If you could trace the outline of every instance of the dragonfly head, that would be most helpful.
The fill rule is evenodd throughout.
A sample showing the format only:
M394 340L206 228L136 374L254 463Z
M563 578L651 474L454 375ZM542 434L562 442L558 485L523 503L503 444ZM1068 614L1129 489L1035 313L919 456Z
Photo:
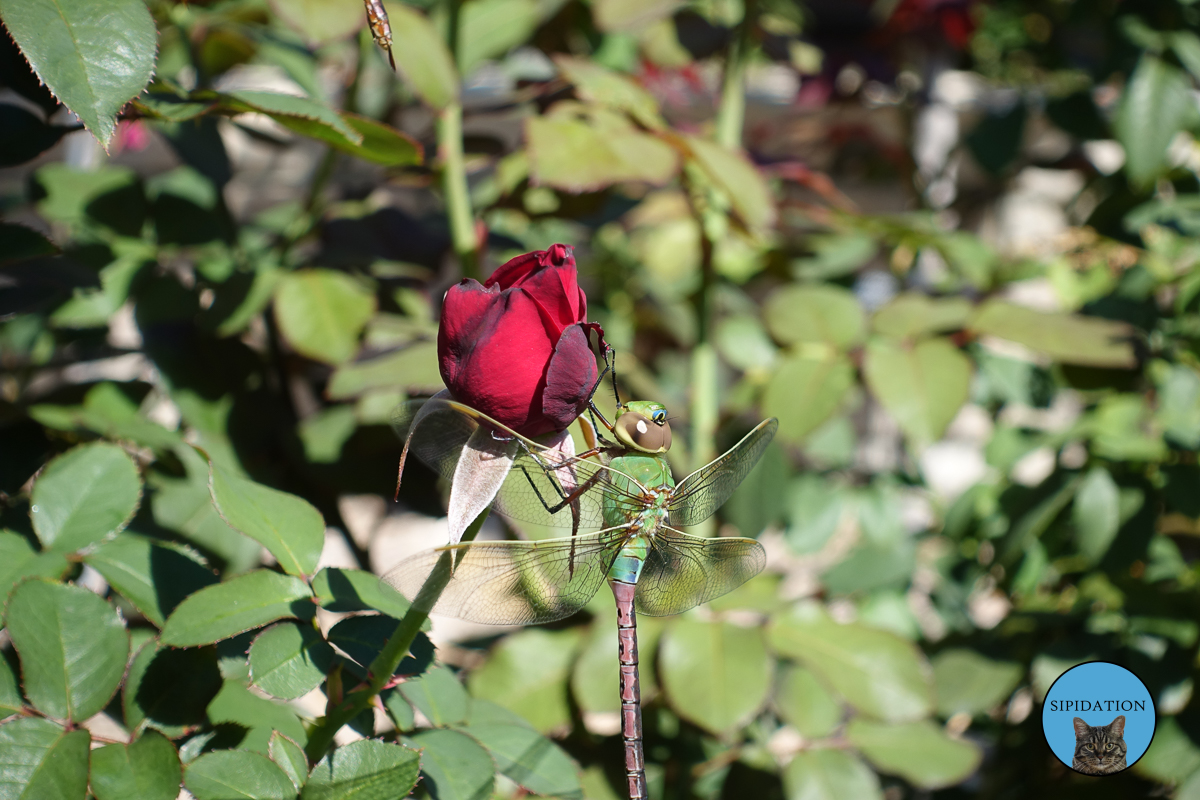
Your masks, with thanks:
M645 453L659 453L667 451L671 445L671 431L667 418L667 408L660 403L648 401L632 401L622 405L614 427L615 435L621 443L630 448Z

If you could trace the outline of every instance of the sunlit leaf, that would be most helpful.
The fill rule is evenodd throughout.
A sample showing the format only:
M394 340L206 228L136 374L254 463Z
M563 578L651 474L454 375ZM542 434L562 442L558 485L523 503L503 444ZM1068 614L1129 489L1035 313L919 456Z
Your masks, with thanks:
M200 563L198 557L182 548L124 531L114 539L98 546L84 557L84 562L98 571L109 584L129 600L154 624L161 627L170 613L186 596L218 580L211 569Z
M0 753L4 754L4 769L0 773L0 796L17 800L79 800L84 797L88 782L90 736L87 730L79 729L67 732L60 725L40 717L22 717L0 725Z
M1174 137L1196 114L1190 82L1183 70L1149 53L1144 53L1129 79L1114 124L1114 130L1126 153L1125 169L1132 183L1144 188L1167 167L1167 150Z
M376 310L374 292L346 273L324 269L309 269L290 273L280 282L275 295L275 315L284 336L297 351L313 359L333 364L341 363L351 358L357 349L359 335Z
M201 756L187 766L184 779L185 788L198 800L292 800L296 795L296 789L285 772L264 755L243 750L215 750Z
M266 570L256 570L201 590L189 596L175 609L164 625L161 636L163 643L179 647L188 647L216 642L285 617L312 618L316 608L307 585L297 578Z
M61 102L73 111L106 148L114 133L116 114L127 101L139 94L152 77L157 53L157 31L146 5L140 0L59 0L49 3L38 0L1 0L0 15L7 29L39 77Z
M417 752L399 745L373 740L362 740L338 748L319 762L313 769L301 795L301 800L385 800L407 796L417 782L419 757Z
M487 750L463 732L442 729L421 731L403 739L405 745L421 750L421 771L425 777L428 790L435 800L483 800L492 796L495 768Z
M983 304L968 325L975 332L1016 342L1064 363L1113 368L1132 368L1136 363L1131 341L1133 331L1123 323L1099 318L1038 311L1001 300L991 300Z
M760 629L739 627L730 623L681 620L667 629L663 636L659 661L663 685L673 709L681 716L714 733L725 732L748 720L766 699L771 679L772 667Z
M977 714L987 712L1006 701L1024 676L1024 670L1019 664L991 659L973 650L961 647L940 651L932 660L933 673L938 712L947 717L957 713Z
M783 771L783 778L788 800L843 800L847 798L866 800L881 800L883 796L877 775L866 765L851 753L829 748L821 748L798 753Z
M6 610L6 627L21 660L23 685L26 695L34 706L50 717L79 721L86 719L102 709L116 691L124 674L129 651L129 636L116 610L93 592L78 586L35 579L24 582L11 593Z
M118 743L107 745L92 751L90 781L96 800L127 800L132 797L141 800L174 800L178 796L181 779L180 759L171 743L159 733L151 731L144 734L128 745Z
M776 651L798 661L810 669L822 682L859 710L876 718L897 722L922 718L932 710L933 702L930 668L914 645L893 634L854 624L838 624L817 608L805 606L788 615L774 619L768 628L768 641Z
M334 653L319 631L311 627L289 622L284 622L269 628L256 638L249 652L250 674L254 684L273 696L285 699L292 699L302 696L322 683L334 660Z
M472 671L469 682L472 696L490 700L520 715L540 731L548 731L567 722L570 717L566 686L570 665L581 634L573 629L551 632L533 628L507 637L492 651L484 665Z
M45 547L66 552L80 549L114 535L128 524L140 502L141 480L133 460L119 447L101 442L75 448L51 462L39 476L33 487L31 513L34 529Z
M864 369L867 384L882 404L895 418L910 441L918 446L928 445L939 439L968 397L972 367L970 362L948 339L928 339L909 347L882 339L873 339L867 347Z
M228 525L261 543L290 575L313 575L324 544L324 522L319 512L302 498L247 480L213 464L210 483L214 505Z
M857 717L848 724L846 732L847 739L862 751L868 760L881 771L902 776L918 788L931 789L940 788L958 783L974 772L982 759L982 752L975 743L952 739L939 727L928 721L894 724L878 723Z

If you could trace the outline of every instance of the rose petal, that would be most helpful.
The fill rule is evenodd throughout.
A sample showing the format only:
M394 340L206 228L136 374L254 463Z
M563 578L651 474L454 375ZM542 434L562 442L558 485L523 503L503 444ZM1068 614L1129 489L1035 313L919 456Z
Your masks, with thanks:
M444 299L438 337L439 368L444 382L451 387L461 382L458 372L462 364L469 356L477 341L480 329L488 324L489 316L493 318L503 309L503 297L498 289L486 287L471 279L465 279L449 289Z
M489 309L472 345L458 362L454 382L447 381L447 385L457 400L473 407L527 436L562 428L543 418L542 411L546 369L553 355L553 343L535 303L521 289L501 293L501 301Z
M516 439L499 440L494 437L491 430L481 426L473 432L467 442L457 463L451 487L448 509L449 541L453 544L459 543L467 527L492 503L513 465L518 446Z
M573 325L565 331L556 346L550 361L542 403L542 410L545 417L555 423L557 429L564 429L585 410L598 377L598 370L593 352L589 346L588 337L581 325Z

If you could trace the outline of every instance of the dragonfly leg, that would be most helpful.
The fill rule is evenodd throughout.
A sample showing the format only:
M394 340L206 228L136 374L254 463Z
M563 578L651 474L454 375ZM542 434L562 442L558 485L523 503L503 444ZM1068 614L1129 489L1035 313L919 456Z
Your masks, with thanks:
M647 797L640 698L640 683L638 669L638 656L634 599L637 585L613 579L610 584L617 603L622 734L624 745L627 781L630 800L641 800Z

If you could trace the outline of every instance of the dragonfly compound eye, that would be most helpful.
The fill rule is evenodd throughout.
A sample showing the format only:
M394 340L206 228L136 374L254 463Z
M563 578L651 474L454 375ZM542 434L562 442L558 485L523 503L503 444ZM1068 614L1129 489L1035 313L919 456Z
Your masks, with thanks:
M615 426L615 432L618 439L624 444L639 451L651 453L665 452L671 445L671 433L669 425L666 421L656 422L637 412L627 412L619 417Z

